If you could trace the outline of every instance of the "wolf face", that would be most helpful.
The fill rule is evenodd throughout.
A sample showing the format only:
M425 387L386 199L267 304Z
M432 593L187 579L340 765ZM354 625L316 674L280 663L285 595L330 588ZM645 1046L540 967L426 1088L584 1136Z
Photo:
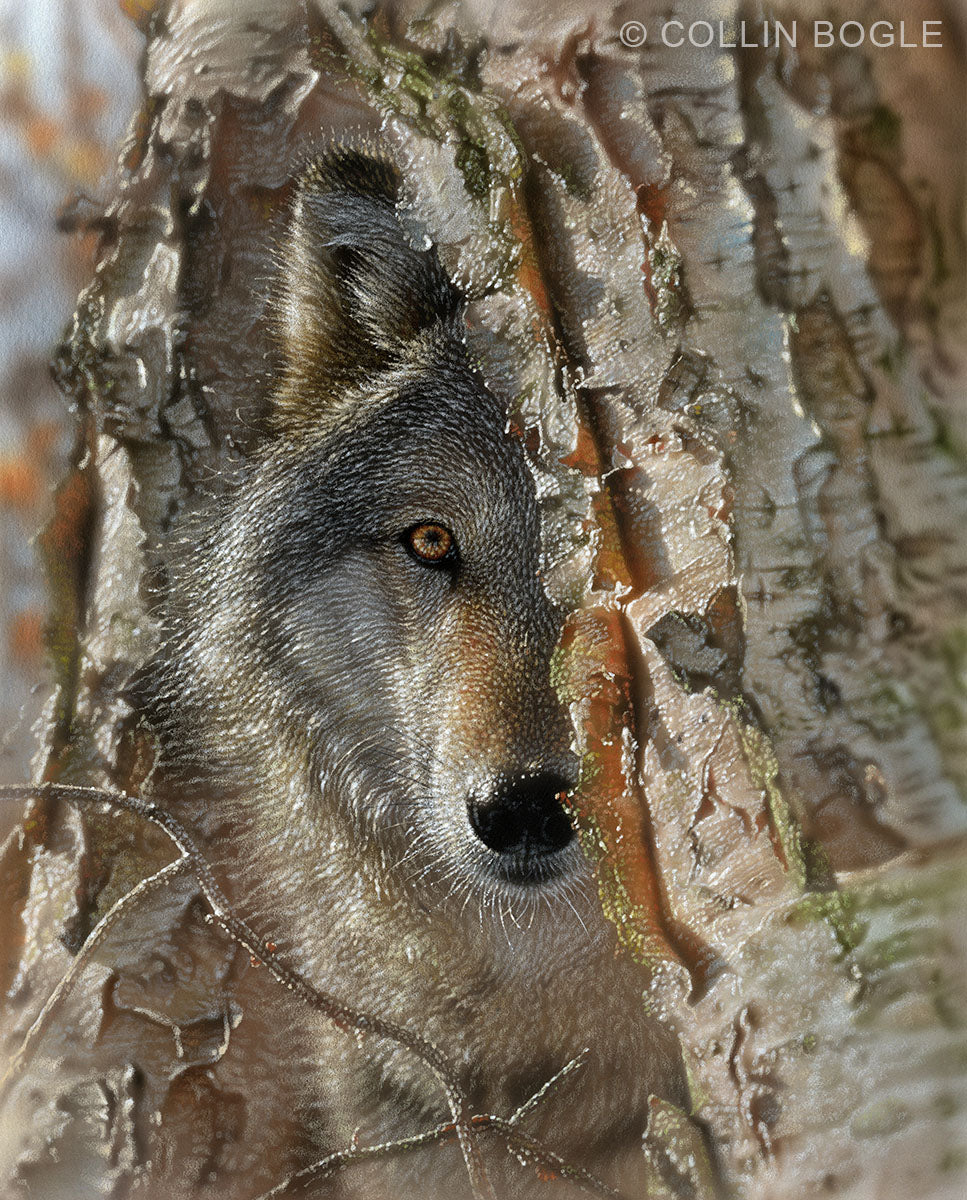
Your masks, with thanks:
M408 859L410 875L451 882L452 891L512 894L570 878L584 866L562 801L578 778L568 722L549 685L549 661L563 621L540 586L539 530L533 483L519 444L506 434L506 415L466 362L459 300L432 252L411 248L395 215L388 167L343 151L304 178L289 232L288 265L277 300L285 364L272 415L273 436L199 559L188 564L186 590L193 600L183 643L206 694L219 688L224 663L244 672L259 718L240 747L228 726L222 728L219 753L272 756L282 736L304 775L306 801L342 813L360 838L377 842L388 870ZM221 597L198 605L199 584L217 578ZM224 698L233 723L236 704Z
M591 869L572 831L565 800L578 778L569 720L550 683L550 661L564 621L541 586L539 520L533 479L500 406L467 361L460 301L432 250L414 248L396 216L393 171L370 158L341 150L306 174L293 207L275 304L281 365L266 442L222 500L190 529L190 549L172 566L170 630L153 701L170 776L206 796L210 856L233 880L236 899L319 985L412 1026L451 1052L487 1112L515 1106L590 1044L595 1055L567 1115L557 1114L554 1129L597 1161L640 1144L649 1091L675 1092L667 1037L645 1021L638 968L616 961L614 932L599 911ZM330 1115L345 1111L348 1132L368 1120L390 1137L441 1111L438 1088L393 1048L354 1059L342 1046L324 1051L316 1031L311 1053ZM460 1194L441 1180L439 1195Z
M435 889L447 878L455 890L520 891L567 879L584 864L561 802L577 778L569 727L549 685L549 660L562 623L542 591L538 575L538 522L533 487L519 447L507 437L498 404L457 360L412 379L362 417L316 438L274 447L234 498L234 508L207 567L227 591L228 606L201 635L199 669L231 659L257 689L255 723L243 751L273 756L280 734L297 758L308 802L342 813L359 838L373 840L390 870L426 871Z

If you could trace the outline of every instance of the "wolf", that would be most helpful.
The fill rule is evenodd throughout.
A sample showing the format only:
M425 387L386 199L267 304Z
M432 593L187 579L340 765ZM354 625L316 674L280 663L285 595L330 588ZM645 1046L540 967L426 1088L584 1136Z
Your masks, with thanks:
M685 1102L674 1038L645 1009L646 974L618 952L615 930L601 913L592 866L575 835L568 800L580 777L569 713L552 687L550 664L565 617L542 587L539 513L533 478L504 411L468 356L463 300L432 247L419 244L401 219L401 179L392 162L368 149L336 147L301 172L282 243L272 305L277 362L263 439L224 494L188 522L185 550L171 556L165 649L146 676L147 705L162 747L158 792L184 814L199 793L205 805L190 815L239 910L318 986L416 1031L447 1054L475 1111L507 1117L575 1058L581 1065L526 1118L526 1133L610 1184L640 1195L649 1095ZM374 1142L416 1134L449 1116L438 1081L402 1047L373 1038L361 1045L324 1020L303 1018L289 1006L277 1077L299 1075L292 1093L305 1141L295 1168L356 1138ZM341 1196L456 1198L472 1194L456 1147L434 1146L340 1175ZM500 1198L561 1193L492 1141L487 1148L489 1178Z

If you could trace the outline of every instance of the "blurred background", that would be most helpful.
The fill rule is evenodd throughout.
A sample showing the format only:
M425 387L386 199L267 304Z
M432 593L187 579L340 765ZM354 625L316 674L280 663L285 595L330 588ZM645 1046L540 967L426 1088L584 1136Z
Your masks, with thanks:
M57 228L57 214L69 199L101 193L138 98L138 59L144 41L135 22L143 7L135 0L0 0L0 783L23 781L29 773L32 750L31 728L43 704L45 591L34 538L49 515L52 496L71 446L71 429L65 399L51 380L49 361L92 268L94 236L65 234ZM0 812L0 835L12 824L13 815Z

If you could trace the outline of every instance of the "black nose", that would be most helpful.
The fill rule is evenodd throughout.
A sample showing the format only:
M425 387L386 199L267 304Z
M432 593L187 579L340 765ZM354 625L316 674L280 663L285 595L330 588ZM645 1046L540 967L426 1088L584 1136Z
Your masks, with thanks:
M561 850L573 839L574 832L562 802L569 783L562 777L550 772L501 777L487 802L471 801L468 808L470 823L477 837L489 848L500 854L548 855Z

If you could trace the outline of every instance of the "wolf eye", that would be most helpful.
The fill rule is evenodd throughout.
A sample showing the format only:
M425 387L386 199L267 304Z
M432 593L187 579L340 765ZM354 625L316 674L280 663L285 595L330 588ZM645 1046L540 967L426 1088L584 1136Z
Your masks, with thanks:
M420 523L406 531L403 540L408 551L420 562L431 566L450 565L457 559L457 546L455 536L445 527L436 523Z

